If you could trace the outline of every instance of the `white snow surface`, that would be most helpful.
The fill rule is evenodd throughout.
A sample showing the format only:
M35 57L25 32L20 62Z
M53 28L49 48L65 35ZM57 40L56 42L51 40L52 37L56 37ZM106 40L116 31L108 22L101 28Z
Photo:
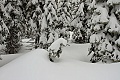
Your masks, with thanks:
M83 62L85 58L86 54L86 50L89 44L75 45L77 44L71 44L71 46L64 48L63 52L61 55L60 59L56 60L58 61L53 63L49 61L48 56L48 52L42 49L38 49L30 52L18 58L4 66L0 68L0 79L3 80L120 80L120 75L119 77L120 71L119 66L120 68L120 63L108 64L95 64Z
M32 43L31 39L22 39L22 42L23 46L21 46L21 48L17 54L12 54L4 55L0 55L0 58L1 56L2 60L0 60L0 67L1 67L15 59L28 52L30 52L30 50L29 50L32 46L31 45L31 41ZM0 50L4 49L5 47L5 45L0 45ZM1 53L1 52L0 51L0 53Z
M56 40L50 45L50 48L49 46L48 51L53 50L56 52L59 50L61 42L65 47L67 44L67 40L63 39L65 38L60 38Z

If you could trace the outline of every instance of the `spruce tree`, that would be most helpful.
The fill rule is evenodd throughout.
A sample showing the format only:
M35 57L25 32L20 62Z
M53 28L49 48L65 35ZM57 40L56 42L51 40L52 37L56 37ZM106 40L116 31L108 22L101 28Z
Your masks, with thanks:
M6 53L11 54L17 53L19 51L20 47L20 42L21 44L20 40L21 38L20 37L20 33L21 29L20 31L20 27L19 23L21 22L21 18L22 14L21 16L21 11L19 7L19 4L17 4L18 2L18 0L14 1L10 1L6 2L5 9L5 14L9 15L4 17L4 21L8 28L9 32L6 39L6 51L5 49Z
M92 14L93 12L90 24L91 27L90 27L92 35L90 36L90 40L91 46L89 50L89 54L88 55L92 53L92 57L90 61L94 63L95 62L101 61L104 62L112 61L113 62L119 61L120 56L119 55L119 51L120 51L118 46L117 46L119 43L119 38L120 32L119 34L120 27L118 14L115 13L118 13L120 2L119 0L113 1L115 0L109 0L105 1L101 0L100 1L96 0L93 0L91 4L89 5L89 9L93 11Z
M72 27L74 27L74 31L73 38L75 42L79 43L83 43L87 42L86 38L87 39L86 37L87 35L86 31L87 33L87 27L88 13L88 9L87 11L88 4L83 0L78 1L80 0L75 0L77 1L72 1L70 2L71 6L70 11L71 9L70 13L72 13L71 16L72 14L71 22L70 22Z
M44 13L42 15L41 27L41 31L40 44L41 48L42 48L46 49L49 45L48 46L49 42L48 44L49 41L48 41L50 37L51 39L50 34L53 30L54 31L57 21L57 15L56 11L57 7L56 2L53 0L48 0L46 1L45 2L44 9Z

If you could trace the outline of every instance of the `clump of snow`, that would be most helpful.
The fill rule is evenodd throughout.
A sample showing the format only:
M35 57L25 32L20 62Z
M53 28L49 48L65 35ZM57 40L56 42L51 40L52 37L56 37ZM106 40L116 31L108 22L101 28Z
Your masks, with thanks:
M5 7L5 11L10 12L12 10L14 10L13 5L12 7L11 3L8 3Z
M40 37L40 43L46 44L47 42L46 34L47 33L43 32Z
M64 39L64 38L60 38L58 39L52 43L48 49L48 51L53 50L56 52L59 50L61 44L63 44L65 47L67 44L67 40Z
M115 44L120 45L120 36L115 42Z
M94 28L94 31L98 31L101 30L100 25L101 24L96 24Z
M44 14L41 25L41 30L45 29L46 27L47 29L47 21L45 16Z
M92 3L91 2L88 8L90 10L94 8L96 8L96 0L93 0Z
M4 11L4 5L3 4L5 3L0 2L0 5L1 11Z
M78 22L76 26L77 28L81 28L83 25L82 26L82 21Z
M107 3L109 5L120 4L120 0L108 0Z
M109 23L107 24L106 29L107 30L112 33L112 32L115 33L115 32L120 33L120 25L119 25L117 20L114 14L113 13L110 17Z
M84 4L85 3L81 3L79 7L77 13L76 11L77 16L79 14L81 14L81 16L84 16L84 10L83 12Z
M26 43L31 40L31 38L29 39L22 39L22 43Z
M9 32L9 30L7 26L5 24L3 20L2 21L3 24L2 27Z
M119 51L115 49L113 53L111 54L114 55L110 58L113 59L115 61L119 61L120 59L120 52Z
M38 0L32 0L32 4L34 4L38 3Z
M90 43L99 43L100 41L99 36L98 38L97 34L94 34L90 36Z
M48 39L47 43L52 43L54 41L54 37L52 31L49 35L49 39Z
M108 13L107 9L100 6L96 8L98 9L95 10L96 13L97 14L92 17L92 22L93 24L100 23L108 23L109 19L108 21Z
M0 24L0 31L2 31L2 26Z
M73 38L72 39L73 33L72 31L69 31L70 36L68 40L71 42Z
M30 23L33 31L34 30L38 27L37 26L36 23L32 20L34 19L30 19Z
M107 44L106 49L106 51L111 52L113 51L113 46L109 43L107 43L109 41L106 42Z

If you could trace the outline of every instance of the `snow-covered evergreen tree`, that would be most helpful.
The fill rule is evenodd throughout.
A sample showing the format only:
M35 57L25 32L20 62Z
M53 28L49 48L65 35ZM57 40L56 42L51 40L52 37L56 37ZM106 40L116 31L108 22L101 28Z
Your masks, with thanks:
M118 14L115 13L118 13L118 10L120 7L117 7L120 5L120 1L118 0L111 0L103 1L93 0L91 4L89 5L89 9L93 11L93 12L90 24L91 27L90 27L92 35L90 36L90 40L91 46L89 50L89 55L92 51L93 52L91 60L91 62L96 62L101 61L105 62L110 61L116 62L114 61L119 61L120 57L119 54L120 56L119 47L117 46L119 43L119 38L120 32L119 34L120 27Z
M88 12L87 7L88 7L85 1L83 0L77 0L69 2L71 3L71 10L70 8L71 12L70 10L71 14L72 12L71 16L72 14L71 25L72 26L75 28L73 38L75 41L76 42L80 43L81 42L86 42L86 38L87 32L86 34L87 30L87 22L88 18L87 14L88 16L87 10Z
M63 24L63 26L69 26L70 24L71 17L70 10L70 6L69 1L65 0L61 0L58 2L58 6L57 13L59 23L62 22Z
M67 40L64 39L64 38L60 38L58 39L52 43L48 49L49 53L49 57L50 61L54 62L54 58L58 57L59 59L61 52L62 54L62 48L66 46L67 46Z
M6 51L5 49L6 53L10 54L14 54L14 53L18 52L18 51L20 48L20 38L21 40L20 35L20 30L21 32L20 27L20 26L22 19L22 12L19 6L21 4L17 4L19 3L19 0L14 0L16 1L5 1L4 6L5 7L1 9L4 9L3 12L2 20L3 18L2 22L3 26L2 24L3 28L3 32L5 33L3 33L6 38L5 42L6 40Z
M56 2L53 0L46 0L45 3L44 8L45 12L42 14L41 29L41 33L40 42L44 47L41 48L47 48L49 43L50 44L54 41L52 40L51 42L51 40L54 36L53 35L57 22L58 18L57 20L57 11L56 13L57 7ZM43 34L44 36L45 37L42 36ZM45 38L43 39L42 39L41 38ZM42 40L44 41L41 41L41 39Z

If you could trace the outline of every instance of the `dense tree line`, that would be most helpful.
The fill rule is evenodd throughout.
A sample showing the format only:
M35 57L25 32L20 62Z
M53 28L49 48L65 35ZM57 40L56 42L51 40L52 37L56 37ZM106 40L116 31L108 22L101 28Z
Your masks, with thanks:
M120 32L120 1L118 0L4 0L0 1L0 44L5 44L6 46L6 52L10 54L12 53L16 53L20 49L21 41L22 38L31 38L35 39L35 48L41 47L39 48L47 49L50 45L52 43L57 39L62 37L68 41L69 41L70 36L70 32L73 32L73 42L79 43L83 43L90 42L91 46L90 46L88 55L92 55L91 62L96 62L101 61L106 62L109 60L114 62L119 61L119 57L120 49L119 50L120 42L120 38L119 40Z

